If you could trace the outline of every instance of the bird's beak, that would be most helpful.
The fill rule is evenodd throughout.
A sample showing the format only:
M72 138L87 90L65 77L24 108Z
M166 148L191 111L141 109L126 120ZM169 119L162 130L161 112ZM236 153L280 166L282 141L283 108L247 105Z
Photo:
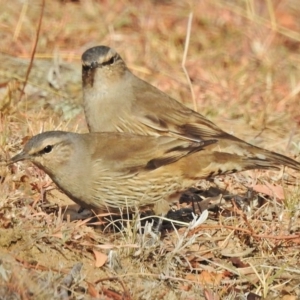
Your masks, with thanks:
M7 163L7 165L10 165L17 162L28 159L29 158L27 153L23 151L21 152L10 159Z

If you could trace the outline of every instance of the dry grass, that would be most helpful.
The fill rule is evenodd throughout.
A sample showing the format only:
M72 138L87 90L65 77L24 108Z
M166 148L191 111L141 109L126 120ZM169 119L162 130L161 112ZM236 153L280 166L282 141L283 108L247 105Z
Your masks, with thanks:
M1 299L91 299L239 299L247 292L255 293L266 299L298 299L300 295L300 275L299 254L300 234L299 201L300 196L299 175L288 170L289 178L284 173L255 171L219 178L213 183L233 194L243 197L249 187L255 191L245 199L249 202L243 211L236 207L233 202L223 200L220 205L224 210L222 214L210 213L206 222L193 229L189 227L171 231L159 239L148 230L141 234L139 218L127 223L121 232L101 232L81 221L63 220L64 208L55 213L48 203L57 203L62 206L70 203L62 194L53 189L48 177L31 165L26 163L7 167L2 162L19 151L27 137L42 131L60 129L81 132L87 131L81 105L80 54L91 46L103 44L115 47L135 73L189 106L193 106L190 87L182 67L189 15L193 15L185 67L190 79L198 110L227 131L259 146L294 157L300 156L300 124L299 106L300 76L300 9L297 0L193 1L62 1L46 1L40 34L36 40L42 1L0 1L1 50L0 87L0 185L0 291ZM22 91L33 48L37 41L37 48L24 93Z

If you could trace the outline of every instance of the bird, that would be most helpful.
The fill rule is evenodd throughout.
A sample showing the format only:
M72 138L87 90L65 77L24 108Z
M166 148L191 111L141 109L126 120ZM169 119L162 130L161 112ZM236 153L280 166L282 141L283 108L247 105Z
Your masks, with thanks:
M141 136L123 133L89 133L83 134L61 131L48 131L32 137L25 145L23 150L9 160L8 165L24 160L28 160L48 174L55 184L72 200L83 208L96 209L103 211L115 212L124 209L151 205L178 190L186 184L184 180L188 180L187 168L189 163L182 160L204 149L217 141L212 140L197 142L180 140L172 137L161 137ZM202 177L203 171L200 167L199 174L192 175Z
M61 131L48 131L34 136L27 142L20 153L14 156L8 161L8 165L21 161L28 160L49 175L55 184L72 200L83 208L94 209L98 212L120 213L122 211L133 211L138 207L151 206L156 203L174 200L173 196L193 185L201 179L205 179L220 175L248 169L259 168L265 169L276 166L277 162L271 159L249 158L227 153L220 153L211 149L217 141L212 139L200 142L180 139L166 136L143 136L127 133L108 132L80 133ZM294 162L293 166L300 171L300 163Z
M272 161L272 165L282 165L299 170L299 163L285 156L250 144L224 131L215 124L199 113L187 107L150 84L134 75L128 68L119 54L112 48L105 46L95 46L85 51L82 55L82 75L83 103L86 121L90 132L108 131L113 132L125 132L143 135L156 136L172 136L183 140L198 141L204 141L214 139L219 141L211 146L209 150L219 152L210 157L221 160L215 162L216 167L228 154L232 154L231 159L237 159L232 164L247 158L249 164L252 158L254 167L257 160ZM198 154L206 156L206 151ZM211 170L216 173L219 170ZM241 170L242 165L237 169Z

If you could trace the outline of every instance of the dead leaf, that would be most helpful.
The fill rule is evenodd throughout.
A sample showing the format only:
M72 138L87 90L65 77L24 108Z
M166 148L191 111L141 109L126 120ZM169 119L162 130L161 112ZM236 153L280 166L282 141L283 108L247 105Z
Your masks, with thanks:
M275 197L274 196L279 199L284 199L284 191L282 187L280 186L274 186L266 182L266 184L265 185L261 185L259 184L254 186L253 189L255 191L259 193L262 193L271 197Z
M106 254L103 253L93 249L93 252L95 256L96 261L95 264L96 267L102 267L104 265L108 258Z
M211 285L219 285L223 277L224 277L222 273L216 273L205 271L204 271L200 274L188 274L186 275L186 279L189 280L202 283L204 285L210 284Z
M88 291L89 295L95 298L96 298L100 295L99 294L92 283L87 282L88 287Z

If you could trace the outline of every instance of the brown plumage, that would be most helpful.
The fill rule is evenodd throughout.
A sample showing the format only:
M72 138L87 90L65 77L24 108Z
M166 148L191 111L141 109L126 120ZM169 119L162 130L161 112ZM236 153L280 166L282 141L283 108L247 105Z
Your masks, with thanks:
M63 192L81 207L106 209L110 211L152 204L165 198L185 186L190 184L188 167L189 163L185 159L196 154L216 141L212 140L200 142L185 141L170 137L154 137L115 133L97 133L81 134L59 131L51 131L34 136L25 146L22 152L12 158L9 163L13 163L27 159L46 172ZM197 172L193 173L193 178L202 177L202 167Z
M299 163L285 156L249 144L223 131L216 125L200 114L190 109L148 83L133 75L117 52L107 46L98 46L87 50L82 56L82 74L84 107L87 123L91 132L101 132L105 131L118 132L127 132L144 135L157 136L163 135L176 137L184 140L197 141L215 139L219 141L209 148L215 153L200 152L199 157L209 166L212 174L218 173L220 164L224 163L222 170L227 167L230 172L234 169L240 171L250 168L272 168L281 164L300 171ZM247 161L247 168L242 162Z
M12 158L9 163L14 163L24 160L29 160L48 174L61 190L75 202L83 207L103 210L114 211L154 204L164 199L166 200L174 194L191 186L199 180L220 174L255 168L267 168L275 162L252 158L245 158L233 154L221 153L213 151L215 140L209 140L201 142L197 142L169 137L162 137L140 136L122 133L95 133L81 134L59 131L50 131L35 136L27 142L22 152Z

